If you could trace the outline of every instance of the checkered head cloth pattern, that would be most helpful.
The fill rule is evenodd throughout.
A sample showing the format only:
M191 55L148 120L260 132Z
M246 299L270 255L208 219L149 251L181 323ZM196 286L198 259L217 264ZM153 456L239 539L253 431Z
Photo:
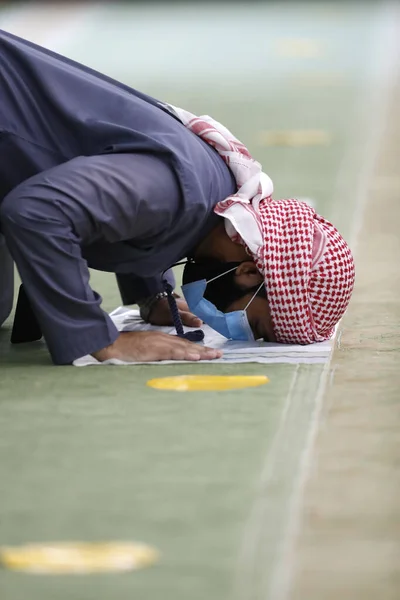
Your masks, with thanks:
M335 326L345 312L353 289L355 275L354 264L350 249L334 226L314 211L308 204L292 199L272 200L273 183L244 145L224 126L207 115L199 116L168 104L167 107L190 130L216 149L233 174L237 184L237 192L217 204L214 211L225 219L225 228L232 241L243 244L254 260L260 272L264 277L268 300L275 333L278 342L304 344L327 340L332 336Z
M332 336L335 326L346 310L353 290L355 275L353 257L347 244L334 226L318 214L307 204L293 199L279 200L265 199L258 205L258 221L262 231L263 244L253 256L259 270L264 276L269 305L277 341L284 343L306 344L328 339Z

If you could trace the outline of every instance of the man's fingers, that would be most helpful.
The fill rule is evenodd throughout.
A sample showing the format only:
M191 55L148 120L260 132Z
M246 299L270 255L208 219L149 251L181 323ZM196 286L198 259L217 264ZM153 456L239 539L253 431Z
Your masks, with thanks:
M98 360L103 361L112 358L117 358L124 361L145 362L150 361L173 360L184 360L191 361L219 359L222 355L221 351L195 344L179 337L170 335L160 332L143 332L122 332L114 343L110 346L100 351L93 354Z
M185 326L192 327L199 327L202 325L202 321L192 313L185 311L180 311L180 315L182 320L182 322Z
M154 325L163 326L173 324L172 316L169 307L168 302L166 298L161 298L153 308L149 316L149 322ZM200 327L202 323L201 320L190 312L187 304L183 299L178 299L177 304L182 321L185 326L194 327Z
M216 359L221 357L223 353L221 350L218 350L210 348L198 346L198 350L195 350L192 352L196 353L196 351L200 354L200 359L205 359L209 360Z
M189 312L189 307L185 300L181 298L177 299L176 300L176 301L178 308L180 312Z
M221 350L218 350L207 347L201 346L180 338L174 338L174 344L169 346L169 352L171 352L171 357L168 359L177 360L186 360L190 361L209 360L219 359L223 354Z
M171 356L170 355L170 360L179 360L194 361L198 361L201 359L200 354L190 349L184 348L175 348L170 350Z

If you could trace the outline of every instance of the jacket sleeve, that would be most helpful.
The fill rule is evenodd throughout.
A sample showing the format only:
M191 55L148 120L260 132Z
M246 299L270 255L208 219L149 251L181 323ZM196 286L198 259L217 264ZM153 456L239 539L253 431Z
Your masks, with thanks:
M164 273L164 276L161 273L158 277L144 278L139 278L130 274L117 274L116 277L123 304L126 305L134 304L143 299L155 295L160 292L164 291L162 280L163 276L174 288L176 284L174 275L172 269L170 269Z

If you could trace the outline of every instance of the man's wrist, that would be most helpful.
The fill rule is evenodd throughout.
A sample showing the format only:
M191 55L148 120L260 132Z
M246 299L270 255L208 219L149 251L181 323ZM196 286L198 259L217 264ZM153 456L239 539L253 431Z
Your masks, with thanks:
M140 316L145 322L149 321L150 314L152 310L161 299L167 297L167 292L163 291L143 299L138 300L137 303L139 307L140 311Z
M140 311L140 316L145 322L149 322L151 312L161 299L167 298L168 296L167 292L163 291L146 298L141 299L137 301ZM173 295L176 299L181 297L173 291Z

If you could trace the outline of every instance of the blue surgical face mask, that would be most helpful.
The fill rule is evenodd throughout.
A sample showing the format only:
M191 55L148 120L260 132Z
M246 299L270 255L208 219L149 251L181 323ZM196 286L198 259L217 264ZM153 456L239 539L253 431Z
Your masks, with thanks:
M182 286L182 291L190 311L217 332L229 339L245 341L254 341L254 336L247 317L246 311L248 307L254 299L264 284L262 282L259 287L244 309L225 313L217 309L218 308L204 297L207 284L237 269L237 267L233 268L207 281L205 279L186 284Z

